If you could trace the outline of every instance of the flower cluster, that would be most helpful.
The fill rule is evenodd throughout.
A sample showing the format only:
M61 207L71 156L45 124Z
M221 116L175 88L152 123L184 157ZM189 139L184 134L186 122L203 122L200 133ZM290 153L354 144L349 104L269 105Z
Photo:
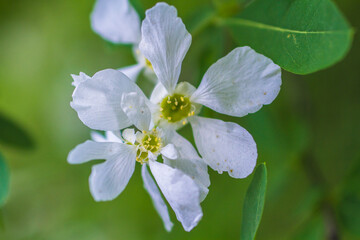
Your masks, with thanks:
M186 29L175 8L164 3L159 3L147 11L140 29L140 19L127 0L98 0L91 17L93 29L104 38L113 42L133 43L140 60L136 67L139 71L135 74L128 73L129 68L134 73L135 66L116 70L110 69L103 70L90 77L83 73L78 76L73 75L75 89L71 105L83 123L92 129L106 131L105 137L97 133L92 133L92 139L77 146L68 156L68 163L77 164L96 159L105 159L105 162L93 166L89 181L91 193L96 201L112 200L122 192L134 172L136 162L141 163L144 186L152 198L155 207L163 221L166 229L170 231L173 225L170 219L166 204L161 195L160 190L186 231L190 231L202 217L201 203L206 197L210 183L207 166L221 173L225 171L233 178L245 178L252 172L256 164L257 152L255 141L245 129L235 123L198 116L203 105L222 114L239 117L258 111L265 104L270 104L276 97L280 89L281 81L281 69L269 59L248 47L238 47L212 65L206 72L198 88L186 82L178 82L182 62L191 44L191 36ZM152 71L157 83L149 100L134 81L139 72L140 66ZM176 130L189 123L192 127L197 150L185 138L178 134ZM149 167L154 179L150 176Z

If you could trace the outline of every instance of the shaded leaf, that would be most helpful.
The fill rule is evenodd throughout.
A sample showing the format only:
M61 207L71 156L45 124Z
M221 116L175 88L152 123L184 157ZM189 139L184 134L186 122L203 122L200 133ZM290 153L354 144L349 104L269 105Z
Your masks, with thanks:
M4 157L0 154L0 206L1 208L4 204L6 199L9 192L9 169L5 161Z
M247 191L244 202L243 209L243 213L241 229L241 240L254 240L262 215L265 201L265 197L267 182L267 170L264 162L257 167L252 181Z
M32 139L24 129L20 126L15 123L10 119L0 113L0 142L5 144L8 145L21 148L32 148L34 147L34 143Z
M242 46L247 45L270 58L277 64L288 71L299 74L308 74L330 66L343 58L350 48L353 34L352 30L347 22L335 5L329 0L256 0L236 18L225 19L221 22L225 25L229 27L236 41Z

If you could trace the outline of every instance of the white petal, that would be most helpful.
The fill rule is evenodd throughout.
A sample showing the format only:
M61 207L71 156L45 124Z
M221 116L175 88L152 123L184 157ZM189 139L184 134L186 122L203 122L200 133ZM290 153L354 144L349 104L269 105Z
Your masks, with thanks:
M180 82L176 87L176 88L174 92L175 93L181 94L187 97L191 97L192 95L196 90L196 88L194 86L187 82Z
M178 158L178 153L174 145L172 144L167 144L166 146L161 149L161 154L167 158L170 159L174 159Z
M156 161L158 156L158 154L155 155L155 154L150 151L146 152L148 153L148 157L150 161Z
M150 80L153 84L157 84L158 83L158 79L153 69L146 66L144 69L143 73L146 78Z
M113 131L121 129L130 126L131 123L121 108L121 97L124 92L136 92L145 97L144 95L137 85L122 73L116 70L110 69L106 69L98 72L90 79L80 84L75 90L73 94L73 100L70 105L76 110L81 121L90 128L98 130Z
M137 80L138 76L144 67L142 64L139 63L134 65L123 67L124 68L119 68L118 70L123 73L128 77L135 82Z
M90 136L91 134L91 139L96 142L107 142L106 138L104 137L106 136L104 136L98 132L94 131L91 131Z
M168 92L163 85L159 82L159 84L158 82L152 92L150 99L151 102L155 104L160 103L168 94Z
M165 3L157 3L154 7L146 11L146 17L142 24L142 39L139 46L141 52L151 63L156 74L159 80L170 93L175 89L181 70L181 64L191 44L191 36L187 31L181 19L177 17L177 10L172 6L170 6Z
M140 19L134 8L130 5L129 0L97 0L97 1L91 14L91 25L94 31L107 40L114 43L138 43L141 37L140 32Z
M136 140L136 137L134 129L125 129L122 133L122 135L124 139L132 144L134 144Z
M106 131L105 134L106 140L109 142L114 142L123 143L123 141L121 137L121 135L119 131Z
M207 168L207 164L200 158L192 144L178 133L174 132L170 141L171 143L175 145L176 149L178 152L178 159L170 160L165 158L164 162L172 167L180 170L192 178L196 182L200 189L200 198L202 202L207 195L208 191L208 187L210 186L210 180Z
M228 171L229 175L235 178L245 178L252 172L256 164L257 152L256 143L250 134L242 127L234 123L221 121L222 120L198 117L193 117L190 121L193 131L196 145L205 162L212 168L220 173L223 171Z
M77 146L69 153L67 161L72 164L80 164L91 160L98 159L105 159L119 150L121 144L117 143L103 142L95 142L89 140Z
M198 89L193 95L191 100L204 105L220 113L240 117L257 111L265 104L270 104L276 97L280 91L281 79L281 71L280 67L272 62L269 58L257 53L249 47L240 47L235 49L226 56L222 58L212 65L205 74Z
M148 100L141 95L135 92L131 92L129 93L124 93L122 97L121 105L122 109L125 113L129 119L138 129L143 130L149 130L150 123L151 119L151 113L147 103Z
M85 80L90 79L90 77L84 73L82 72L80 72L79 75L71 74L71 78L72 77L74 81L73 80L72 85L76 87L82 82L87 81Z
M155 182L148 171L147 166L147 164L143 164L142 169L142 177L144 182L144 186L145 188L148 192L151 197L154 206L156 210L160 216L163 221L165 228L169 233L173 227L173 223L171 222L167 206L163 199L159 190Z
M164 164L154 161L149 161L150 168L155 179L159 187L167 200L174 211L178 219L182 224L185 230L185 231L189 231L195 227L203 216L200 204L199 194L199 190L195 182L191 178L180 171L176 169L170 167Z
M115 198L123 191L130 179L134 171L135 165L136 151L133 146L125 144L117 144L120 146L117 152L107 157L105 162L98 164L93 166L91 174L89 178L90 191L92 195L96 201L106 201L111 200Z
M156 128L157 133L158 131L158 135L162 140L163 144L165 145L169 144L175 131L163 128L157 127Z

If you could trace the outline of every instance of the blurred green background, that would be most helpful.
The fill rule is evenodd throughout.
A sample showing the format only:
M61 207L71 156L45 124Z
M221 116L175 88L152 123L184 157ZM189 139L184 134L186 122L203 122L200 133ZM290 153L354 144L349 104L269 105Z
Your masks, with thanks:
M84 0L21 1L0 0L0 113L7 116L24 128L34 140L35 148L24 150L1 143L0 149L11 169L10 195L1 211L0 239L11 240L118 239L239 239L244 195L252 177L243 180L230 178L226 173L221 175L209 169L211 180L210 193L202 204L204 215L198 226L189 233L184 231L172 211L171 216L175 224L172 233L167 233L153 207L149 196L143 188L139 165L124 192L112 202L96 203L89 193L88 180L92 163L72 166L66 162L68 152L78 144L89 138L90 129L83 125L69 105L73 89L70 74L82 71L89 75L106 68L116 68L135 63L130 46L115 46L105 42L90 29L89 17L94 1ZM242 118L233 118L217 114L206 108L201 114L237 122L248 130L257 142L259 155L258 162L266 161L268 169L268 189L263 218L256 239L326 239L336 235L340 239L360 239L360 42L359 37L356 33L352 49L343 61L328 69L306 76L294 75L283 71L283 82L280 94L272 104L264 107L258 112ZM183 63L181 79L197 85L206 69L219 58L225 55L236 46L226 29L210 27L193 36L193 43ZM190 31L204 12L212 6L212 0L166 1L177 7L179 14ZM356 0L337 0L337 4L354 28L360 27L360 2ZM157 3L151 0L137 0L135 4L141 12ZM150 93L152 85L140 78L140 84ZM191 140L191 128L187 126L180 131Z

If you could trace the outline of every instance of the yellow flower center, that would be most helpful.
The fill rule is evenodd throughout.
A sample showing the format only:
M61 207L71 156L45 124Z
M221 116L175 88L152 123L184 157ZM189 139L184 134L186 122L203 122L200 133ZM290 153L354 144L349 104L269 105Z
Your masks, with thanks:
M177 94L173 94L172 96L168 95L161 101L160 105L160 109L161 113L160 117L163 118L168 121L174 123L183 120L183 124L187 123L184 119L195 114L193 110L192 109L191 103L188 97L183 96L185 95Z
M162 146L162 140L158 135L158 133L155 129L150 132L143 131L144 136L143 137L138 144L139 146L137 153L136 161L140 162L141 163L147 162L149 160L148 155L149 152L156 154L159 152Z

